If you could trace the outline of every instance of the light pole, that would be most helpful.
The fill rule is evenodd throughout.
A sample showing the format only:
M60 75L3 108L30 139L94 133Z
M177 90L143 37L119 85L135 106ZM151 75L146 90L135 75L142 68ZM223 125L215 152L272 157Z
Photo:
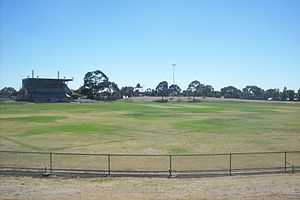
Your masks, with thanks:
M175 68L176 64L172 64L173 76L173 84L175 84Z

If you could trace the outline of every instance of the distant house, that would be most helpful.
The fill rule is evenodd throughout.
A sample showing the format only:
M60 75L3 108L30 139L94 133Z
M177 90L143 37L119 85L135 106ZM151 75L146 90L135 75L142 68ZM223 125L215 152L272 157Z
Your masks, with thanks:
M18 95L17 100L23 101L40 102L64 102L68 101L68 97L70 97L72 93L71 91L66 84L66 82L71 81L73 80L71 79L57 79L35 78L27 78L22 80L22 87Z

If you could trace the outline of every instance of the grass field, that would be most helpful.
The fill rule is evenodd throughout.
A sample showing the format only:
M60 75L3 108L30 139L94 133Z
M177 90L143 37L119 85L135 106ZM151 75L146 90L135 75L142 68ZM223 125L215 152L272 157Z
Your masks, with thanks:
M181 153L209 153L232 152L267 151L300 150L300 104L224 102L178 103L114 102L110 103L82 104L56 104L0 103L0 150L45 151L100 153L138 153L142 154Z
M99 102L95 104L60 104L0 103L0 150L39 151L94 153L161 154L208 153L300 150L300 104L241 102L164 103L142 102L120 102L104 103ZM300 194L299 187L299 174L286 175L242 176L191 179L127 178L62 179L58 178L45 179L26 177L14 177L0 176L0 199L133 199L298 199ZM206 170L219 169L228 170L228 157L212 157L197 158L173 160L173 169L178 170ZM113 158L111 162L113 170L168 170L168 159L162 158L153 158L146 160L131 160L127 156L125 160ZM91 169L106 169L106 158L100 161L98 157L59 156L54 155L54 168ZM232 163L234 168L263 167L283 166L284 156L267 154L254 156L240 157L234 156ZM49 167L49 156L34 156L30 154L24 154L18 155L0 153L0 165L6 166L29 167ZM292 157L289 153L288 161L300 167L300 155Z

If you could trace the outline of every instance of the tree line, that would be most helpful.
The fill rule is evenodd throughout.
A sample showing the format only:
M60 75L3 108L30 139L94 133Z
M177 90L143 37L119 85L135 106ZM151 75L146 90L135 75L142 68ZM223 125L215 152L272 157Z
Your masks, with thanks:
M74 92L80 95L84 95L88 98L102 100L112 100L136 96L161 96L163 101L164 97L173 96L184 96L193 97L193 101L197 97L235 98L257 100L266 100L285 101L289 101L300 100L300 89L296 92L285 87L281 92L279 89L269 89L265 90L257 86L247 86L241 90L233 86L228 86L224 87L219 91L214 90L213 86L204 84L197 80L192 81L184 91L176 84L169 85L167 81L162 81L154 88L148 88L144 90L139 82L136 86L124 86L119 89L118 85L114 82L109 81L109 77L99 70L94 71L86 73L84 80L84 84L79 89Z
M167 81L162 81L153 89L151 88L143 89L140 83L135 86L124 86L120 88L118 86L115 82L110 81L108 76L100 70L90 72L87 72L84 77L83 84L79 89L73 91L73 98L85 97L90 99L103 100L116 100L122 98L127 98L137 96L160 96L163 101L165 97L174 96L182 96L193 97L194 101L196 97L235 98L241 99L262 100L287 101L293 101L297 100L300 101L300 87L298 91L291 90L285 87L282 91L276 88L265 90L257 86L253 85L246 86L241 90L233 86L228 86L224 87L219 91L214 90L213 86L204 84L197 80L192 81L184 91L176 84L169 85ZM18 93L13 87L4 87L0 92L0 97L9 97L16 96Z

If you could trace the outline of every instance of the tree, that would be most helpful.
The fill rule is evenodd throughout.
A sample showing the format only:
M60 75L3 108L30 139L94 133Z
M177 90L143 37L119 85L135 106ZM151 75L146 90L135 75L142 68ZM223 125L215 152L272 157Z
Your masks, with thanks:
M223 98L240 98L242 93L241 90L238 89L233 86L228 86L221 89L221 95L225 97Z
M276 100L280 100L280 93L279 89L269 89L265 91L265 98L267 99Z
M182 95L185 96L189 96L187 90L182 90Z
M205 85L203 89L203 95L202 93L203 97L210 97L214 96L214 88L210 85Z
M243 88L243 92L242 94L243 98L250 99L264 99L264 90L256 86L245 86L247 87Z
M214 91L213 97L218 98L220 98L222 96L220 91Z
M281 94L281 99L282 101L286 101L288 97L287 91L287 87L284 87L284 88Z
M4 87L4 88L0 90L0 96L5 97L12 97L17 95L17 91L12 87Z
M173 83L170 87L169 85L169 95L174 96L179 96L181 91L181 89L178 85L174 84Z
M138 82L135 88L139 89L142 88L141 84L139 83Z
M198 96L204 95L203 94L204 88L205 86L198 81L196 80L194 81L193 81L189 84L187 89L186 92L188 96L193 96L193 101L195 101L195 97Z
M163 81L159 83L156 88L157 95L161 96L162 97L162 101L163 101L165 96L168 96L168 85L167 81Z
M112 82L110 82L108 77L101 71L99 70L95 70L97 71L87 72L85 75L84 80L84 84L79 90L82 94L86 95L88 98L100 100L113 100L117 99L121 97L121 94L119 89L116 83Z
M126 87L122 87L120 91L120 92L122 96L131 97L134 95L134 88L130 86L124 86Z
M297 97L299 102L300 100L300 87L298 91L298 96Z
M156 96L156 90L149 88L147 88L144 93L145 96Z
M294 90L287 90L286 93L287 93L287 97L289 101L294 101L295 97L295 93Z
M84 84L82 88L81 87L81 92L89 98L94 99L97 95L99 91L104 89L108 84L109 79L108 78L102 71L98 70L90 72L87 72L85 75L84 80Z
M103 83L101 89L98 90L95 96L95 99L100 100L115 100L120 98L121 96L120 90L119 89L116 83L108 81L104 82Z
M143 88L140 83L137 83L137 84L134 89L134 96L139 96L141 93L142 88Z

